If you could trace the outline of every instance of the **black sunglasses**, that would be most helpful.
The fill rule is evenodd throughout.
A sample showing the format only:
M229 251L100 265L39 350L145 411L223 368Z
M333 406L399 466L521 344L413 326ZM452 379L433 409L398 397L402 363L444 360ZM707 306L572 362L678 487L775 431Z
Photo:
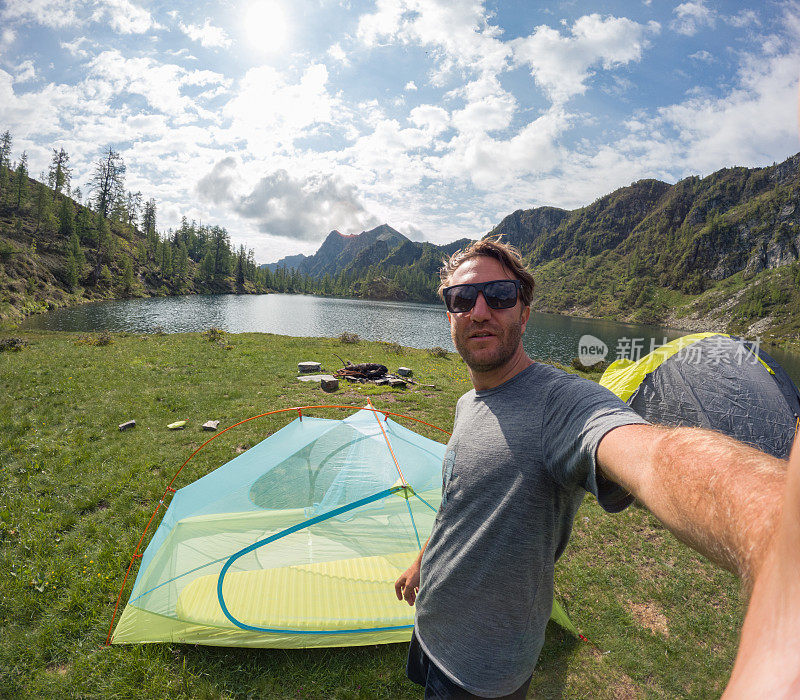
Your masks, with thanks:
M521 281L517 279L504 279L480 283L455 285L444 288L442 291L446 306L450 313L466 313L474 307L479 293L483 293L485 301L489 307L496 310L512 308L517 303L518 291L521 285Z

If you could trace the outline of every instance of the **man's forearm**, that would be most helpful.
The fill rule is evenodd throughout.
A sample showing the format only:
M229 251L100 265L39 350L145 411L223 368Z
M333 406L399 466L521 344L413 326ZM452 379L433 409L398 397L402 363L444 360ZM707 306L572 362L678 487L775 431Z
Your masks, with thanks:
M630 490L678 538L722 566L740 575L748 592L760 567L781 515L787 463L772 457L717 432L696 428L650 429L650 440L638 450L644 458L641 469L625 473L619 483Z
M421 565L422 558L425 550L426 549L429 542L430 538L428 538L422 547L415 561L416 565Z

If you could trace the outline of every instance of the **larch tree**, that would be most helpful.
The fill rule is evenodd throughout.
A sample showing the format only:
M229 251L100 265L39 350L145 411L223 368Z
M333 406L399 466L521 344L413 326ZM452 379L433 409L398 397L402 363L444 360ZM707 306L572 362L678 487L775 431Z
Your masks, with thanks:
M11 168L11 156L12 138L10 133L7 129L0 137L0 199L4 196L9 184L9 172Z
M95 166L95 170L90 184L93 191L96 210L107 218L120 193L124 188L124 179L126 168L121 155L109 146Z
M69 193L71 177L71 170L68 164L69 160L69 156L63 147L58 150L53 149L53 154L48 175L48 183L53 192L52 196L53 200L63 191Z
M16 208L19 210L27 194L28 176L28 169L27 154L24 150L16 167L16 181L17 197Z
M139 191L135 192L128 192L126 196L127 222L129 226L135 226L138 224L139 218L142 208L142 193Z

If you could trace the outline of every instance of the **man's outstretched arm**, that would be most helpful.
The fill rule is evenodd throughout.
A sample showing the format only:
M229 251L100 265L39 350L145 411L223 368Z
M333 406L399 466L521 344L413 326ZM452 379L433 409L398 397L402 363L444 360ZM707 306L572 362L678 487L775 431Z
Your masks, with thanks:
M800 697L800 637L797 630L800 625L800 519L800 438L797 438L791 455L782 514L772 544L757 575L742 631L739 649L731 678L723 698L731 700L764 697L775 699Z
M774 458L720 433L697 428L668 428L644 425L630 425L614 429L604 436L596 450L600 474L627 489L640 501L678 538L716 563L740 575L748 593L764 560L780 517L786 481L787 462Z

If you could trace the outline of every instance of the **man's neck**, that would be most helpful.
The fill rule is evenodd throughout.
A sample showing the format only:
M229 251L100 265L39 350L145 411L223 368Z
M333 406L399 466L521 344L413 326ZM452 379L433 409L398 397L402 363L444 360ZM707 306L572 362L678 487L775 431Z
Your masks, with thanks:
M470 368L469 371L473 385L476 391L483 391L497 387L510 379L534 363L534 361L525 353L520 343L519 348L511 358L502 366L486 372L479 372Z

